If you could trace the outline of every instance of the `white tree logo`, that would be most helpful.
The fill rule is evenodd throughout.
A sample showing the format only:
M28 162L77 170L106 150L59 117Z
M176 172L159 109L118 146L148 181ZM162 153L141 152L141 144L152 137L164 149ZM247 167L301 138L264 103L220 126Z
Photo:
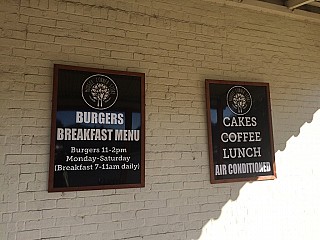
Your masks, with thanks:
M241 86L234 86L228 91L227 96L227 104L230 110L237 115L243 115L250 111L252 104L252 100L251 95L247 89Z
M98 75L93 75L87 78L84 82L82 86L82 96L85 102L91 107L95 109L102 110L109 108L117 101L118 95L118 90L117 86L113 80L109 77L104 75L96 74Z
M110 91L107 85L100 83L98 83L94 85L91 90L91 95L93 100L97 101L97 107L101 107L103 106L103 102L107 100L108 99L110 95Z
M234 95L233 100L233 104L236 109L237 107L238 112L241 113L242 113L245 108L247 104L247 103L246 99L244 95L240 93L238 93Z

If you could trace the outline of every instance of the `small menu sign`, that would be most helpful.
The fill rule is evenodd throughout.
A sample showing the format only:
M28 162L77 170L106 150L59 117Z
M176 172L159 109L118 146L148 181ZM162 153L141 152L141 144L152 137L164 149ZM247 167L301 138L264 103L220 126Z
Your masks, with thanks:
M144 91L145 91L144 73L123 72L101 69L86 68L62 65L54 65L52 116L51 145L48 192L121 188L144 187L145 171L144 161L145 157L145 113L144 109L145 103Z
M272 124L269 91L269 85L265 83L241 82L234 82L210 80L206 80L206 95L209 145L210 165L210 173L211 183L216 183L259 180L274 179L276 178L272 129Z

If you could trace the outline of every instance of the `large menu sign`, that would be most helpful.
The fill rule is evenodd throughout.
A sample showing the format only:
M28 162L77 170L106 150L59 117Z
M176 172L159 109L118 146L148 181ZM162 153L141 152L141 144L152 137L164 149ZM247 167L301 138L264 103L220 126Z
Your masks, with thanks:
M258 180L275 179L276 175L273 141L271 112L269 92L269 85L265 83L241 82L234 82L210 80L206 80L206 93L209 143L210 167L210 173L211 183L215 183Z
M54 69L51 142L51 147L49 177L49 192L119 188L143 187L145 177L144 172L145 146L145 114L144 110L145 102L145 85L143 73L126 72L61 65L55 65Z

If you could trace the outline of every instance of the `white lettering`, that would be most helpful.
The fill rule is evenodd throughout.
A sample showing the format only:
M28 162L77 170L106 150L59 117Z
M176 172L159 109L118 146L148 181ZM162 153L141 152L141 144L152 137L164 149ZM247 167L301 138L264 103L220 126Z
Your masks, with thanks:
M118 141L139 141L140 139L140 130L122 130L116 129L115 132L115 140Z
M229 118L231 117L226 117L224 118L223 119L223 125L226 127L253 127L257 126L257 124L256 117L235 117Z
M261 157L261 147L250 147L246 148L242 147L244 148L223 148L223 157L224 159L233 158L231 159L238 158L247 158L245 157L252 158L256 158Z
M122 113L112 113L106 112L108 113L102 112L98 112L100 113L94 112L78 112L77 110L76 115L76 123L85 123L90 124L88 123L95 124L115 124L120 125L124 124L124 114Z
M221 141L225 143L230 142L234 143L235 142L259 142L262 140L261 137L261 132L237 132L225 133L225 132L221 134Z

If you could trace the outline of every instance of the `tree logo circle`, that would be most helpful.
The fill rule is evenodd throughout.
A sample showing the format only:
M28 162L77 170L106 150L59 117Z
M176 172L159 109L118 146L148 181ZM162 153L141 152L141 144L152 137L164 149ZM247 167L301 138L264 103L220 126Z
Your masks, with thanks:
M252 100L250 92L245 88L241 86L235 86L230 89L229 90L227 94L227 104L229 108L234 114L239 115L244 115L250 111L252 104Z
M83 99L86 103L88 105L92 108L99 110L103 110L111 107L117 101L118 95L118 90L117 86L113 80L109 77L104 75L98 74L89 77L83 82L82 87L82 97Z

